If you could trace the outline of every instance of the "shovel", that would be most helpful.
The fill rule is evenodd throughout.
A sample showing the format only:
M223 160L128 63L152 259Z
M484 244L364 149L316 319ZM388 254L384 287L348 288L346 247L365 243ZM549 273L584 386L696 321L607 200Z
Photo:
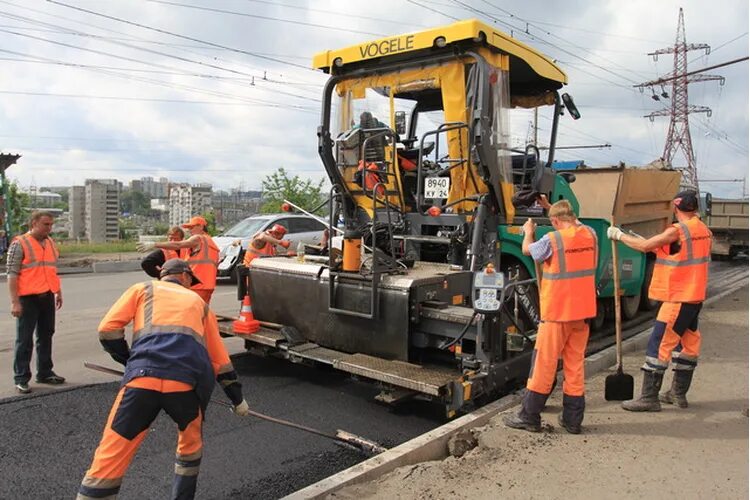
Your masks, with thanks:
M634 380L632 376L623 372L622 355L622 337L620 283L620 272L618 260L617 240L611 240L612 246L613 272L615 311L616 350L617 366L616 373L607 376L605 380L605 400L610 401L621 401L633 399L634 389ZM614 225L614 218L611 223Z
M388 450L373 441L367 439L342 430L337 430L336 434L326 432L282 419L273 417L257 412L250 410L250 415L263 420L317 435L346 445L368 455L380 454ZM88 362L84 362L85 367L93 370L118 376L123 376L125 372ZM215 404L230 408L234 408L232 404L212 398L210 401Z

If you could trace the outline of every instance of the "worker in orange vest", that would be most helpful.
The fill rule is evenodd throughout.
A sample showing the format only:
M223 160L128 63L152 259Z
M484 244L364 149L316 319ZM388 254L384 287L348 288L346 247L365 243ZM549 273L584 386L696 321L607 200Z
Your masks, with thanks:
M216 277L219 258L219 250L212 238L206 231L207 222L202 216L196 216L191 218L189 222L182 224L182 227L190 230L192 236L186 240L173 242L139 243L137 249L143 252L156 248L179 251L185 249L189 250L186 259L189 263L192 270L199 279L201 283L191 288L191 289L203 298L206 303L210 304L211 297L216 287Z
M17 318L16 339L14 353L14 380L16 390L23 394L31 392L28 383L31 377L30 364L32 355L34 330L36 329L37 383L54 384L62 384L66 380L53 371L52 350L52 338L55 328L55 314L62 306L63 301L60 280L57 274L57 262L59 253L53 241L49 236L54 222L53 214L43 211L34 211L31 217L30 230L13 241L9 249L6 264L12 317Z
M155 249L144 257L141 262L141 267L146 274L154 278L158 278L162 265L167 261L173 258L182 258L188 253L184 249L179 251L168 249ZM183 241L185 235L183 229L178 226L172 226L167 233L167 242L176 242Z
M234 406L234 414L247 417L250 408L243 397L241 385L219 334L217 319L206 303L195 294L186 290L199 281L186 261L172 258L162 266L160 281L149 281L132 285L109 310L99 325L99 338L104 348L114 360L126 366L121 387L110 412L100 444L79 489L78 499L115 498L127 469L147 434L150 426L162 408L179 427L174 478L171 499L194 499L202 453L202 423L214 386L217 380ZM128 346L124 332L125 326L132 322L133 326L132 342Z
M641 367L644 377L640 398L622 402L622 408L631 411L661 411L660 401L683 408L689 406L686 397L700 353L701 335L698 329L698 317L706 294L712 239L712 233L698 216L698 199L695 191L681 191L673 201L673 209L677 222L652 238L646 239L626 234L619 228L613 226L608 229L608 237L641 252L655 252L656 258L648 298L662 302L647 347L645 364ZM671 389L660 396L659 391L671 359L674 375Z
M540 297L541 319L532 356L532 365L520 412L504 416L504 423L510 427L535 432L541 431L541 413L552 390L559 360L562 356L564 377L563 390L563 410L559 417L559 424L570 433L579 434L584 415L585 404L584 387L584 358L589 335L588 320L596 315L596 298L595 275L597 264L597 238L594 230L578 221L571 205L567 200L561 200L551 205L548 215L554 231L546 234L538 241L534 242L535 223L530 219L524 224L523 252L542 264L542 275Z
M276 247L279 246L288 249L290 245L289 241L283 239L287 231L285 227L280 224L276 224L269 229L256 234L252 237L244 256L242 264L246 267L250 267L251 261L260 256L275 256L277 253Z

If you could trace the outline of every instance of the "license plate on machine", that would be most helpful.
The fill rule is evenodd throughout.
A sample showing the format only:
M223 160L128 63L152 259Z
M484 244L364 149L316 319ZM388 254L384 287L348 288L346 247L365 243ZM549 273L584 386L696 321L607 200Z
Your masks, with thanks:
M450 177L427 177L424 181L424 197L430 199L441 199L448 198L450 187Z

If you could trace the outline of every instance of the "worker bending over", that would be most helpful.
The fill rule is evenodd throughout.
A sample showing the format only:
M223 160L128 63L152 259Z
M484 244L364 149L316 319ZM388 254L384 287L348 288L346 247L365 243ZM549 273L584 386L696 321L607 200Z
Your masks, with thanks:
M202 452L202 424L215 382L219 382L234 406L235 415L246 416L250 408L243 397L241 385L219 334L216 318L205 302L197 295L187 290L197 279L186 261L171 258L161 269L161 281L148 281L131 286L110 309L99 325L99 335L101 343L114 360L125 365L125 372L120 389L110 412L99 447L79 489L78 499L115 498L127 469L158 413L163 409L179 428L172 499L192 499L195 493ZM124 336L124 327L133 321L133 338L129 348Z
M521 409L518 413L505 415L504 422L509 427L535 432L541 431L541 413L552 389L560 357L562 357L564 374L563 395L563 410L559 418L559 424L572 434L580 433L585 409L584 384L584 357L589 334L589 326L586 320L596 315L595 271L597 264L597 239L593 229L578 222L571 205L567 200L560 200L549 207L549 218L555 231L546 234L537 242L533 241L536 226L530 218L524 225L523 253L542 263L542 274L540 298L541 319L532 356L531 369Z
M276 247L279 246L288 249L290 245L289 241L283 239L287 231L285 227L276 223L273 227L265 231L257 233L252 237L244 256L243 263L244 267L249 267L252 261L256 258L262 256L274 256L278 253Z
M219 250L212 238L206 231L207 222L203 217L197 216L191 218L189 222L182 225L182 227L190 230L192 236L186 240L179 241L139 243L137 247L140 252L147 252L154 248L179 251L187 249L187 259L193 272L200 279L200 284L191 287L208 305L216 286L216 277L219 258Z
M685 395L689 389L700 352L701 335L698 329L698 317L706 294L712 239L712 233L698 217L698 200L695 191L682 191L673 201L673 209L677 221L660 234L648 239L624 234L622 230L613 226L608 229L608 238L622 242L629 247L642 252L655 252L656 259L649 289L649 299L662 301L647 347L645 364L641 367L644 376L641 397L621 403L623 408L630 411L661 411L660 401L683 408L689 406ZM671 389L660 396L659 391L671 359L674 375Z
M179 250L163 249L157 248L145 256L141 262L141 267L147 275L158 279L160 274L161 268L165 262L173 258L182 258L187 254L187 250ZM168 242L178 242L183 240L185 235L183 229L178 226L172 226L167 233L167 238Z

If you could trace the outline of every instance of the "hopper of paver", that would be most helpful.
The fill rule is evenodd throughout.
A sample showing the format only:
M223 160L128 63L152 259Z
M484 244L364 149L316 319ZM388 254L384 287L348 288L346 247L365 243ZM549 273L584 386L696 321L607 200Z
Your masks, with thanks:
M627 167L613 167L611 168L595 168L574 170L576 180L571 186L580 204L580 218L614 220L616 224L646 237L651 237L663 231L672 220L672 209L671 202L679 190L681 175L677 170Z

